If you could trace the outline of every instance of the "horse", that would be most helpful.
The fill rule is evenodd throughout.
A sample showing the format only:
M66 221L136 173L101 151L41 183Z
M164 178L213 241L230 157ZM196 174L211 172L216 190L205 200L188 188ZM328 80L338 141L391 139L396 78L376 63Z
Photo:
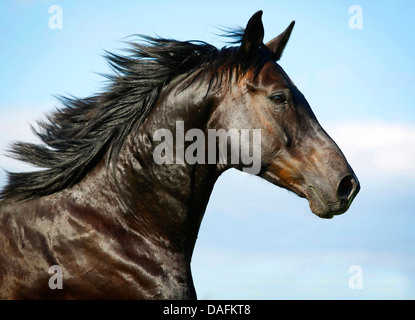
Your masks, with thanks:
M197 299L191 272L191 261L200 225L214 185L222 173L231 168L244 171L254 167L231 156L237 153L260 160L257 172L251 173L308 200L311 212L322 218L331 218L347 211L360 188L359 181L341 150L320 125L305 98L278 63L294 27L294 20L282 33L265 44L261 10L249 19L246 28L232 30L233 42L220 49L201 41L183 41L140 35L140 41L129 41L125 54L106 53L106 58L113 72L107 76L109 82L105 90L86 98L58 97L63 106L40 121L34 132L41 140L41 144L15 143L9 153L16 159L30 163L40 168L31 172L8 173L8 181L0 196L0 299ZM178 145L179 136L187 132L181 146L170 152L168 131ZM225 134L202 140L194 148L195 138L223 130ZM261 139L254 139L253 130L259 130Z

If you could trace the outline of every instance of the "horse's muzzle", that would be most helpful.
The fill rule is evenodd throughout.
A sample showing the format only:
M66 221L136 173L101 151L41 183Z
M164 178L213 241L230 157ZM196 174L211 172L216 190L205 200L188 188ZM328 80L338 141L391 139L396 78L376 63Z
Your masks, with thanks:
M319 188L311 184L308 185L306 196L309 201L311 211L321 218L331 218L335 215L339 215L347 211L360 189L360 184L356 176L352 173L345 176L339 180L336 192L334 196L330 196L330 192L326 192Z

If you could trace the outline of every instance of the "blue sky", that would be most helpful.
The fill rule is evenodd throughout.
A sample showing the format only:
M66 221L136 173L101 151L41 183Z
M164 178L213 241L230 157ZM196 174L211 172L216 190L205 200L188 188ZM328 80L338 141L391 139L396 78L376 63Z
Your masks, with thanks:
M215 1L39 1L0 1L0 31L1 39L0 64L0 168L8 170L24 170L28 167L3 156L8 144L15 140L35 141L28 126L58 105L52 94L69 94L84 97L103 89L105 80L98 74L110 71L102 57L104 50L117 51L125 47L122 41L131 34L157 35L184 40L203 40L220 47L226 44L218 35L220 26L244 26L253 13L262 8L266 42L281 32L295 19L295 28L280 63L306 97L322 125L340 146L360 179L362 190L348 212L331 220L322 220L311 214L306 201L255 177L231 170L221 177L214 189L200 232L192 264L195 284L200 299L415 299L415 217L413 195L415 184L415 92L415 74L414 49L415 39L414 2L409 0L349 1ZM58 4L63 12L63 30L49 29L49 7ZM363 12L363 29L349 29L349 7L358 4ZM349 267L359 265L363 272L363 289L351 290L348 284L351 275ZM5 174L0 171L0 186L5 185Z

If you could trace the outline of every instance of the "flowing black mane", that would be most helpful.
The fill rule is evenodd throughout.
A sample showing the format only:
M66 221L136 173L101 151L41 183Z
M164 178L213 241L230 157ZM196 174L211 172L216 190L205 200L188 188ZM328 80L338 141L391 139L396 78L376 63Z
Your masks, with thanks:
M8 173L8 183L0 194L0 198L31 199L54 193L77 183L107 154L107 163L115 160L127 136L133 128L138 128L154 106L163 87L167 86L176 76L196 73L194 78L209 76L210 85L215 81L221 82L226 74L230 77L234 68L244 69L246 64L237 47L225 47L220 50L208 43L197 41L180 41L142 36L142 43L129 42L128 55L124 56L106 52L106 58L115 74L106 76L110 81L108 89L104 92L87 98L59 97L64 107L47 117L47 121L39 121L39 130L32 130L43 141L44 145L39 145L19 142L14 144L10 152L13 157L19 160L33 164L43 170L20 173ZM229 34L240 42L242 32L240 30Z

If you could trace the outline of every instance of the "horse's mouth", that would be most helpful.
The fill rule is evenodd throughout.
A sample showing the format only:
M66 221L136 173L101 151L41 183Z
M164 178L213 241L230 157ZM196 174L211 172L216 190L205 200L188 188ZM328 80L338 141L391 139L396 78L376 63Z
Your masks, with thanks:
M336 215L340 215L347 211L357 193L359 192L360 187L356 188L354 192L346 199L337 199L333 201L329 196L322 191L310 184L309 183L308 187L294 184L285 184L275 175L270 171L266 171L260 176L274 184L289 190L293 192L302 198L306 198L308 200L310 209L314 214L321 218L327 219L331 219Z
M313 185L309 185L307 191L307 199L308 199L311 211L319 217L326 219L331 219L336 215L340 215L346 212L350 206L355 196L359 190L356 190L356 192L346 200L330 201L328 197L323 193L319 192Z

